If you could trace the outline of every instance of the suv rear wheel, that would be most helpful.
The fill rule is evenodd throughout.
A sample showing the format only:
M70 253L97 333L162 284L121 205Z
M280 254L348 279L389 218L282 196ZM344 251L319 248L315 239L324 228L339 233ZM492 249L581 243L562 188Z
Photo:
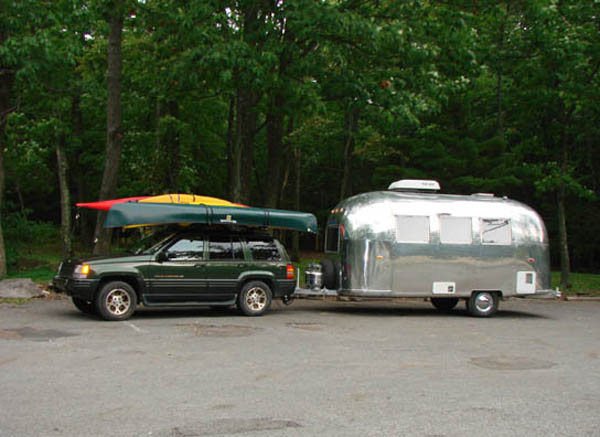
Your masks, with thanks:
M248 316L261 316L269 309L272 299L272 293L270 287L265 283L261 281L250 281L243 285L238 298L238 306L243 313Z
M135 311L137 303L137 299L135 291L128 283L120 281L112 281L104 285L96 297L96 308L101 317L110 321L118 321L128 319Z

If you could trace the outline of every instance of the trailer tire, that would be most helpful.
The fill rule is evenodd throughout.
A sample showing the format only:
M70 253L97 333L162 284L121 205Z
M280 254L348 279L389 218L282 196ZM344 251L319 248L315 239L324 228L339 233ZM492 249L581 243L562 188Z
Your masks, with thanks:
M320 262L322 273L323 283L324 287L328 289L335 290L338 288L338 279L339 274L333 261L329 259L325 259Z
M457 304L459 299L457 298L430 298L431 302L434 307L438 310L445 312L451 311Z
M489 317L497 312L499 304L499 295L497 292L489 291L474 291L467 302L467 308L470 314L475 317Z

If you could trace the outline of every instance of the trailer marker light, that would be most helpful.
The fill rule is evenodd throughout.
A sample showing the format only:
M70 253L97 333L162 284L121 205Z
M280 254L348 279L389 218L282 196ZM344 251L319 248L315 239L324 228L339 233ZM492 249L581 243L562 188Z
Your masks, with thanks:
M528 261L530 263L534 263L535 261L535 259L533 258L529 258Z

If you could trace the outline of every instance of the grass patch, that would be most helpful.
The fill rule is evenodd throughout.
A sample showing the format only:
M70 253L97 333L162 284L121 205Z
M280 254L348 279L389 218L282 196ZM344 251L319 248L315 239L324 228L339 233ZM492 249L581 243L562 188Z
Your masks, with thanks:
M600 296L600 275L596 274L571 273L571 287L566 292L566 296ZM552 272L552 288L560 287L560 272ZM566 290L560 290L564 293Z
M51 281L61 260L61 256L60 239L56 236L48 236L48 237L14 247L12 250L11 262L8 263L8 267L7 278L29 278L37 284L44 285Z
M30 297L29 299L22 298L0 298L0 304L21 305L25 304L31 301Z
M45 285L52 280L56 272L57 263L52 265L40 265L34 268L30 269L24 269L16 271L9 271L7 277L8 279L19 278L30 278L35 284Z

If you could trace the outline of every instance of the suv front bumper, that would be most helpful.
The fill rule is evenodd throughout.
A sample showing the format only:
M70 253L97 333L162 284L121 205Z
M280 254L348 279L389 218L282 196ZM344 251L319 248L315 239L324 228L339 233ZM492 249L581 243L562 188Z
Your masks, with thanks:
M64 292L69 295L88 301L93 301L95 291L99 282L99 279L76 279L69 277L54 276L53 281L53 287L60 292Z

